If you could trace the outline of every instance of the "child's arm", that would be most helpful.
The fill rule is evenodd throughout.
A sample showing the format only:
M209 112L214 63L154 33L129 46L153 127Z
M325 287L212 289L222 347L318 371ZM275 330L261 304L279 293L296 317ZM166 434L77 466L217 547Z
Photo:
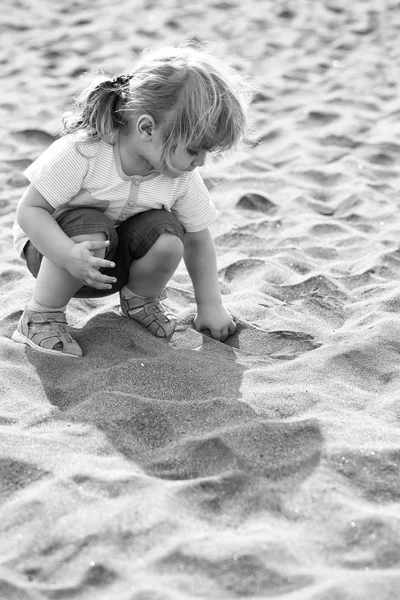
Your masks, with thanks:
M65 234L52 216L54 209L31 184L22 196L17 209L17 221L35 247L52 262L68 271L76 278L83 281L92 287L103 289L108 289L115 278L107 277L98 271L102 267L113 267L114 263L92 255L91 251L106 248L109 242L105 241L89 241L76 243Z
M212 337L224 342L228 336L234 333L236 326L223 304L219 289L216 256L213 240L208 228L198 232L185 234L184 260L193 284L197 306L197 315L194 323L197 330L208 328Z

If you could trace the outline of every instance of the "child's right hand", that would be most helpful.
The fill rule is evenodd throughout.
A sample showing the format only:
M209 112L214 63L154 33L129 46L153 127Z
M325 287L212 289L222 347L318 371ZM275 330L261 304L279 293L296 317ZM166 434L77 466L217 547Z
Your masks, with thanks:
M76 243L71 247L67 257L65 267L73 277L84 282L87 285L99 289L111 289L111 284L117 282L116 278L100 273L99 268L111 268L115 267L115 263L100 257L94 255L95 252L107 248L110 242L108 241L87 241Z

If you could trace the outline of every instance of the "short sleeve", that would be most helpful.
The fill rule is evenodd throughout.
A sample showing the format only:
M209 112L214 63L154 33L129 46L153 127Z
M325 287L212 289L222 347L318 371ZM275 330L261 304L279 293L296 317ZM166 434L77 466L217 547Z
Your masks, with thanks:
M177 199L173 205L171 210L182 224L185 228L187 232L196 232L208 228L216 218L218 214L214 205L211 200L210 195L197 169L189 174L187 185L183 192Z
M80 152L74 139L65 136L52 144L25 170L24 175L41 195L46 199L53 208L58 208L64 205L82 189L84 179L88 170L88 157Z

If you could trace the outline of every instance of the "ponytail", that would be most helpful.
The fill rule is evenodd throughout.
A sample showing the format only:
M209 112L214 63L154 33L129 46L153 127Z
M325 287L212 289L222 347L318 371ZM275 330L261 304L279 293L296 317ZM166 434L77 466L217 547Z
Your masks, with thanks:
M64 114L62 119L63 127L61 132L63 135L80 131L91 141L102 139L111 142L113 138L113 132L125 124L127 120L124 116L123 108L126 97L125 91L129 83L130 75L123 75L112 79L108 79L94 86L90 86L81 92L81 94L75 98L73 104L74 112Z

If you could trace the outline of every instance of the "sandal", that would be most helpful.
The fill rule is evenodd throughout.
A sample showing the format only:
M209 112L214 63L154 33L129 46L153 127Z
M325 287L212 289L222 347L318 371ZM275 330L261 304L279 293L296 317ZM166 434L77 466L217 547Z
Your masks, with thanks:
M47 312L38 312L25 309L18 324L17 330L13 333L12 338L15 342L27 344L31 347L42 352L59 356L78 357L82 357L82 351L78 344L72 338L68 333L67 324L65 313L61 311Z
M130 319L139 323L150 331L154 336L162 338L167 338L171 336L175 330L176 322L172 315L165 312L165 310L160 301L167 298L167 293L164 289L158 296L146 298L138 296L126 299L120 294L120 303L123 314Z

